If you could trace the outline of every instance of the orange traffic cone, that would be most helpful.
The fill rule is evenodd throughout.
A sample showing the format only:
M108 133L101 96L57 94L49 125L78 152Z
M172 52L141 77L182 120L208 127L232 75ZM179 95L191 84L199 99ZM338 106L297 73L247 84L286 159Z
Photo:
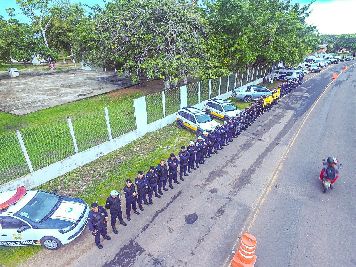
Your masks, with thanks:
M338 78L338 74L337 73L333 73L332 78L334 80L336 80Z
M236 252L231 262L231 267L253 267L255 263L257 258L255 254L256 246L256 242L257 244L256 238L252 235L248 233L244 233L241 238L239 249Z
M345 71L349 68L347 66L343 66L343 69L341 70Z

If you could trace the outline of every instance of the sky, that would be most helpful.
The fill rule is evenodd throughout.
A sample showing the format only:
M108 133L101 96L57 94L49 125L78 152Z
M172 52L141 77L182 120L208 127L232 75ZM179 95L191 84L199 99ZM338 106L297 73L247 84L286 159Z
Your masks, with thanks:
M318 31L322 34L339 34L356 33L356 0L316 0L311 7L311 13L306 22L317 27ZM16 0L0 0L0 14L6 18L6 14L5 9L12 7L16 8L17 18L22 21L27 22L26 18L21 13L16 4ZM91 5L98 4L103 5L105 0L70 0L70 2L79 2ZM293 0L293 2L297 2L301 4L308 4L311 0Z

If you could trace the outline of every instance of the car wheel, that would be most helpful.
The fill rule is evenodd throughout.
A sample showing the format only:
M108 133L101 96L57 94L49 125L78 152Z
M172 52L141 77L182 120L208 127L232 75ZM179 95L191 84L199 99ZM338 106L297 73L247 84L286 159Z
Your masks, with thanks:
M252 97L250 96L245 96L244 99L245 102L251 102L252 101Z
M49 250L55 250L59 249L62 245L62 244L57 238L51 237L43 237L40 241L41 245L45 248Z

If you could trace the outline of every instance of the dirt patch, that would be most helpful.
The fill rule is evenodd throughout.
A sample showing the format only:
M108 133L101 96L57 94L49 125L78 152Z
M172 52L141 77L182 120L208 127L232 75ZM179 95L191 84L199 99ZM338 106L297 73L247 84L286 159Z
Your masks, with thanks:
M115 77L114 72L87 71L81 70L68 70L70 71L47 73L49 72L40 73L36 72L32 73L27 73L16 78L8 78L0 77L0 111L6 112L18 115L23 115L32 112L75 101L81 99L106 93L117 89L126 87L130 85L129 81Z

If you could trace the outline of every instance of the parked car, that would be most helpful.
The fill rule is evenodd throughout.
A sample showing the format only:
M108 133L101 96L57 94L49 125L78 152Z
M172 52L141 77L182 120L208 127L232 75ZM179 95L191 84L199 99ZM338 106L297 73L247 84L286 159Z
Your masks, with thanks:
M225 120L232 117L235 117L242 111L238 109L229 101L218 99L211 99L206 102L205 106L206 112L212 116L222 120Z
M345 61L349 61L353 60L353 57L351 56L345 56L344 59Z
M244 88L236 89L232 92L232 96L237 99L242 100L246 102L249 102L253 100L258 99L262 97L272 95L272 92L268 89L265 87L256 85L252 85Z
M318 64L311 64L311 66L309 68L310 72L314 73L322 71L321 70L321 69Z
M37 190L27 191L24 187L20 187L16 190L0 193L0 246L16 246L41 245L47 249L54 250L72 241L82 233L86 226L89 212L89 207L84 201L78 198L73 198Z
M196 132L213 131L216 127L220 125L219 123L212 119L210 115L207 114L203 111L199 109L192 107L185 107L178 111L176 121L179 127L183 127L193 131Z
M338 59L333 57L334 58L330 58L331 65L332 64L336 64L340 61Z

